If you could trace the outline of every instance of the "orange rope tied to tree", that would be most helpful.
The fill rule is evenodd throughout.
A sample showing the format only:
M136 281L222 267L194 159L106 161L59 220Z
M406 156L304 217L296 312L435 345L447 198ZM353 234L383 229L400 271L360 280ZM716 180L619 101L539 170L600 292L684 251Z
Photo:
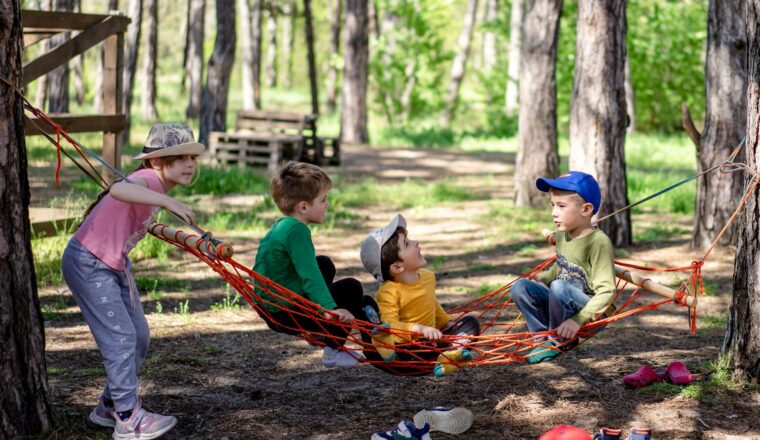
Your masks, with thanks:
M454 347L468 348L475 355L469 365L493 365L524 361L527 354L541 344L534 339L535 334L526 331L525 322L511 299L510 290L515 280L493 291L454 308L449 311L455 319L467 315L475 316L481 323L482 332L481 336L468 336L468 341L462 342L458 336L445 335L441 341L418 340L411 332L379 326L368 322L356 320L350 323L341 323L325 318L321 306L289 290L234 260L232 247L213 239L209 233L190 225L199 235L182 232L163 225L154 224L148 229L151 234L193 255L211 268L241 295L262 318L272 318L267 306L295 315L308 317L318 323L319 330L307 331L299 327L289 329L312 344L323 345L330 338L364 350L375 350L370 335L374 332L389 332L406 342L392 347L397 353L405 353L409 359L402 362L368 361L394 374L410 375L431 370L438 355ZM613 302L620 305L611 316L600 317L581 327L575 339L584 343L608 325L625 318L672 302L690 308L690 327L692 334L696 332L696 315L697 295L705 295L702 271L704 262L760 183L760 174L746 165L732 162L742 145L740 144L727 161L700 174L720 168L722 172L750 171L752 175L745 194L735 211L703 257L684 267L661 267L651 268L616 261L618 280ZM60 169L61 151L98 184L105 187L105 181L83 153L88 153L106 165L99 157L74 140L57 124L41 111L33 107L11 83L1 77L25 102L25 108L38 116L41 121L55 129L56 139L45 136L60 151L56 177ZM688 280L675 290L660 285L631 271L631 269L643 272L689 272ZM90 166L87 170L62 148L60 141L62 136ZM552 263L555 258L551 258L537 265L519 278L533 278ZM560 349L574 345L575 340L559 341L553 330L538 334L557 342ZM666 297L647 304L633 306L650 291ZM341 327L348 336L336 337L328 328ZM651 196L625 208L630 208L655 196ZM405 372L394 371L394 367L405 367ZM690 178L671 187L667 190L694 179Z

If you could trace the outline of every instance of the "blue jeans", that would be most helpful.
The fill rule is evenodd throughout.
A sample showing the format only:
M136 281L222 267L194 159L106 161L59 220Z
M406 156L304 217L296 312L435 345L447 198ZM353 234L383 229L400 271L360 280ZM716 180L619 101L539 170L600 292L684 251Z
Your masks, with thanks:
M523 314L528 328L530 332L538 332L556 329L564 321L576 315L588 302L590 298L580 289L563 280L554 280L547 289L543 284L527 279L520 279L513 284L510 291L512 299Z

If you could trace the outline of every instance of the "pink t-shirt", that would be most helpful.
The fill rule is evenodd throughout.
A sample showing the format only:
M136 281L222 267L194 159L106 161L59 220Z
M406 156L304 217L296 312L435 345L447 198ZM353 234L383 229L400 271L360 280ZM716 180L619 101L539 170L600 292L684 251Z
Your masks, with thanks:
M153 222L160 207L149 205L125 202L118 200L107 194L93 209L73 237L94 255L110 267L119 271L124 270L126 257L134 247L147 233L147 226ZM165 193L157 172L151 169L142 169L127 176L131 180L141 178L148 182L148 188L161 194Z

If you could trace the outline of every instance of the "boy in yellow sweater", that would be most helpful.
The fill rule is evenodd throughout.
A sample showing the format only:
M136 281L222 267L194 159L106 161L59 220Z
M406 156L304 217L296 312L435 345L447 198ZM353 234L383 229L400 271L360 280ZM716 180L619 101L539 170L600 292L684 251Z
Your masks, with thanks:
M390 325L392 329L409 331L411 336L395 334L394 339L396 346L395 359L411 363L417 361L418 365L406 367L375 365L396 374L409 375L431 373L430 369L423 366L431 360L436 359L436 363L432 371L437 377L450 373L467 364L472 358L472 353L464 348L448 350L442 353L437 350L419 350L419 345L412 344L415 340L424 338L430 341L441 339L444 334L465 336L480 335L480 325L473 316L466 316L454 321L443 309L437 300L435 292L436 280L433 272L426 269L427 263L416 240L409 240L405 219L399 213L383 228L370 233L363 242L360 253L362 262L366 270L382 283L376 296L381 321Z

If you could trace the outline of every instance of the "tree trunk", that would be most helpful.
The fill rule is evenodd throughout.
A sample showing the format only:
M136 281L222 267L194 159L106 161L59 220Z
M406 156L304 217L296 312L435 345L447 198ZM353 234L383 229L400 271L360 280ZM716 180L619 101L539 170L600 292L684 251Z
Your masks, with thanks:
M183 49L182 65L186 70L188 62L188 54L190 37L191 19L191 2L192 1L188 0L186 9L185 18L185 39ZM184 75L181 75L181 80L180 87L181 91L186 91L187 73L185 69Z
M205 15L205 0L188 0L190 5L190 15L188 29L189 34L188 38L187 63L185 67L186 81L188 92L188 104L185 110L185 114L187 119L197 118L200 112L202 93L202 83L204 63L204 37Z
M380 37L379 8L376 0L370 0L368 5L369 9L368 13L369 17L369 28L368 33L376 39Z
M267 59L267 63L265 71L266 75L266 85L269 87L277 87L277 54L278 50L277 29L277 9L276 0L269 0L267 11L267 30L268 34Z
M203 105L201 112L199 142L208 145L209 133L213 131L225 131L229 82L235 56L236 35L235 22L235 0L216 0L217 31L214 49L208 63L206 85L203 90Z
M253 98L253 109L262 109L261 98L261 76L262 54L262 0L253 0L251 10L251 25L250 29L251 35L253 60L251 66Z
M100 58L100 62L98 66L98 72L96 76L96 80L94 92L94 108L97 113L103 113L102 103L103 101L103 66L105 54L105 45L101 43ZM107 13L118 10L118 0L109 0L108 9Z
M760 244L757 239L760 234L760 193L755 185L755 190L749 197L746 205L737 220L737 228L738 244L735 257L732 300L729 314L728 327L724 343L724 349L729 355L736 373L741 379L757 381L760 377ZM747 122L746 143L747 163L754 170L760 170L760 0L748 0L746 4L746 36L748 44L747 109ZM733 27L728 22L723 25Z
M305 28L305 37L307 48L307 57L309 77L312 113L314 115L319 115L318 82L314 46L314 39L311 6L311 0L303 0Z
M445 109L439 121L440 125L444 126L448 125L452 118L457 107L459 91L466 71L466 65L468 60L477 13L478 0L469 0L464 19L464 25L459 40L459 51L453 62L451 73L451 80L446 101Z
M366 100L368 79L369 40L368 27L368 0L347 0L345 17L344 64L342 96L341 127L341 139L343 143L352 144L363 144L369 142L367 123L367 104Z
M708 38L705 71L706 98L707 104L704 129L698 147L698 172L716 165L725 160L746 134L747 41L744 5L738 3L712 0L709 4L708 19ZM692 241L692 247L707 248L728 220L741 196L744 176L739 173L728 174L713 172L698 179L695 220ZM735 228L731 227L721 240L722 244L731 243ZM742 153L737 160L744 160Z
M624 152L626 121L625 91L626 25L626 0L610 0L605 2L580 2L578 11L576 53L573 88L571 100L570 141L570 169L583 171L595 176L602 190L603 201L597 216L601 217L628 205L625 156ZM609 236L615 246L629 246L632 241L630 211L627 210L600 223L601 229Z
M48 111L51 113L69 113L69 74L68 61L62 65L51 71L48 75ZM54 0L54 10L70 12L73 10L73 0ZM50 38L52 49L68 41L70 37L70 32L66 32L55 35Z
M144 119L148 121L156 121L158 118L155 105L156 97L156 65L158 42L158 0L145 0L146 22L146 46L143 68L142 114Z
M251 6L249 0L238 0L238 6L240 14L242 56L242 82L243 104L243 109L255 109L254 92L253 64L254 60L253 43L251 25Z
M37 86L34 104L37 108L44 110L48 94L48 75L43 75L36 80ZM42 55L50 50L51 46L51 42L50 39L46 39L41 42L40 56ZM51 0L40 1L39 9L48 11L52 10L52 4Z
M47 379L43 319L37 294L36 278L30 239L31 235L29 216L30 191L28 183L22 100L4 83L0 83L0 155L2 162L0 173L0 203L3 208L0 212L0 340L3 354L0 358L0 387L2 394L0 409L0 438L24 438L50 430L54 420ZM23 43L19 0L0 0L0 75L19 87L22 79L22 65Z
M630 134L635 132L635 123L636 119L635 110L635 98L630 67L630 58L628 52L626 52L625 65L625 94L626 104L627 124L626 133Z
M562 0L526 0L524 30L519 57L521 61L519 76L525 80L519 82L520 101L523 103L519 110L519 146L515 168L515 206L540 208L546 205L546 198L535 189L535 179L542 176L556 177L558 171L557 132L556 107L556 65L559 22L562 10ZM513 6L520 2L516 0Z
M340 38L342 18L342 0L327 0L334 6L329 9L330 25L330 36L331 34L329 53L329 65L327 77L327 112L331 113L335 111L337 102L337 96L338 70L335 63L340 52Z
M484 68L490 71L496 66L497 60L496 34L493 28L493 26L498 18L498 12L499 0L486 0L484 19L484 24L488 27L483 35L483 47L482 51L483 65Z
M75 99L78 105L82 105L86 97L86 87L83 75L83 65L84 55L80 55L72 58L72 69L74 80ZM74 0L73 10L78 13L81 13L81 0Z
M131 118L131 106L133 95L134 81L138 56L141 31L142 14L143 4L142 0L130 0L129 11L128 15L131 21L127 31L125 46L123 77L122 85L123 89L122 97L123 101L122 110L126 116L126 123L125 128L122 134L122 145L129 145Z
M292 85L293 56L294 48L294 24L297 11L293 2L295 0L285 0L282 7L282 10L284 18L282 25L282 56L285 61L285 68L283 72L283 86L289 89Z
M520 56L523 31L523 12L525 5L525 0L513 0L510 15L510 39L508 53L508 65L507 80L505 94L505 113L509 118L517 115L519 108L518 96L519 92Z

